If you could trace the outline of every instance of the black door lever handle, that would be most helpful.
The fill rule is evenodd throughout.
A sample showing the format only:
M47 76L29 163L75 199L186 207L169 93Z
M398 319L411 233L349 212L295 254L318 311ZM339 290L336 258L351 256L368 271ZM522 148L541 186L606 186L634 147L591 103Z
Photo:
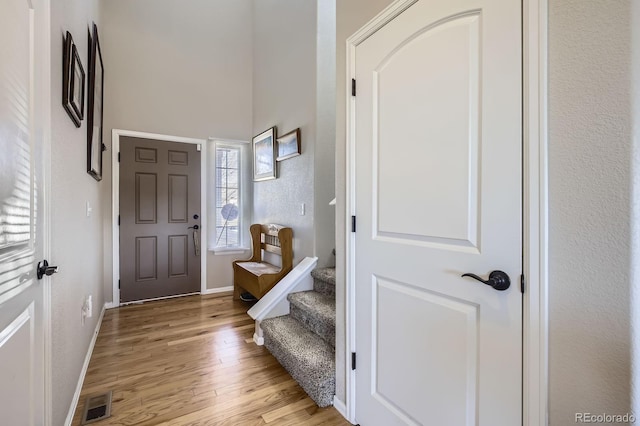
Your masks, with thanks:
M37 266L37 277L40 281L45 275L48 276L58 272L58 267L56 266L49 266L49 265L47 260L40 261Z
M466 273L461 276L464 277L470 277L485 284L490 286L496 290L500 291L504 291L510 287L510 280L509 275L502 271L496 270L490 273L488 280L484 280L477 275L470 273Z

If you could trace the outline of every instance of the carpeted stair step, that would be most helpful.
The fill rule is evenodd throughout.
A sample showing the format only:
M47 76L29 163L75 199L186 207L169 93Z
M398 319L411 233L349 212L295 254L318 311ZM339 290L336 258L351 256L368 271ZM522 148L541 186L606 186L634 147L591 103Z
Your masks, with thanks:
M335 296L335 289L336 279L335 268L317 268L313 270L312 269L311 274L314 280L314 290L318 292L332 296Z
M290 303L290 315L310 330L321 337L325 341L335 348L335 321L336 317L335 302L335 297L315 291L304 291L306 292L290 293L287 298Z
M264 336L264 343L267 348L281 364L315 402L320 407L326 407L332 405L335 392L335 360L334 349L318 336L289 315L263 320L261 326Z

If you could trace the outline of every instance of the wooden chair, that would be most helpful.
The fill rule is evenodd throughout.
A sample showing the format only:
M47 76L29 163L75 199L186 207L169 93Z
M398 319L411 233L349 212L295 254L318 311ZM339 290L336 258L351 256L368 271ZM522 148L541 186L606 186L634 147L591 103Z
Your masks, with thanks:
M234 280L234 299L239 299L242 292L247 291L257 298L261 298L293 268L292 229L284 226L272 224L254 224L250 226L253 254L250 260L239 260L233 262ZM263 260L263 251L281 256L282 262L282 267L274 265Z

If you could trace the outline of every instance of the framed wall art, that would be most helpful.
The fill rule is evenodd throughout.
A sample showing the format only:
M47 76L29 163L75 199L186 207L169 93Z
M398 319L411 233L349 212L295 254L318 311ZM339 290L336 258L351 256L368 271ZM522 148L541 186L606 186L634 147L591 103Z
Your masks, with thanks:
M95 179L99 181L102 179L102 153L105 148L102 137L103 123L103 97L104 71L98 34L98 29L94 22L92 30L94 31L89 30L89 78L88 101L87 150L87 172Z
M70 32L66 32L66 34L63 45L63 83L62 104L75 125L79 128L84 117L85 81L85 72L81 62L79 54Z
M275 143L276 128L272 127L256 136L253 139L253 159L254 181L262 181L276 178Z
M300 128L298 128L290 132L289 132L282 136L277 138L277 161L280 161L297 156L301 154Z

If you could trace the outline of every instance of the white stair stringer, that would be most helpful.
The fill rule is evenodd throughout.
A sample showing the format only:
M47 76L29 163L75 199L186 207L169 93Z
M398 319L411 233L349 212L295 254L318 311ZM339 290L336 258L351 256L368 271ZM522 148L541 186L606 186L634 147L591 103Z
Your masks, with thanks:
M249 316L255 320L255 332L253 338L254 342L258 345L264 345L264 337L260 322L265 319L286 315L290 313L290 308L287 296L291 293L312 290L314 283L310 272L317 267L318 257L306 257L297 265L291 271L257 302L248 311Z

